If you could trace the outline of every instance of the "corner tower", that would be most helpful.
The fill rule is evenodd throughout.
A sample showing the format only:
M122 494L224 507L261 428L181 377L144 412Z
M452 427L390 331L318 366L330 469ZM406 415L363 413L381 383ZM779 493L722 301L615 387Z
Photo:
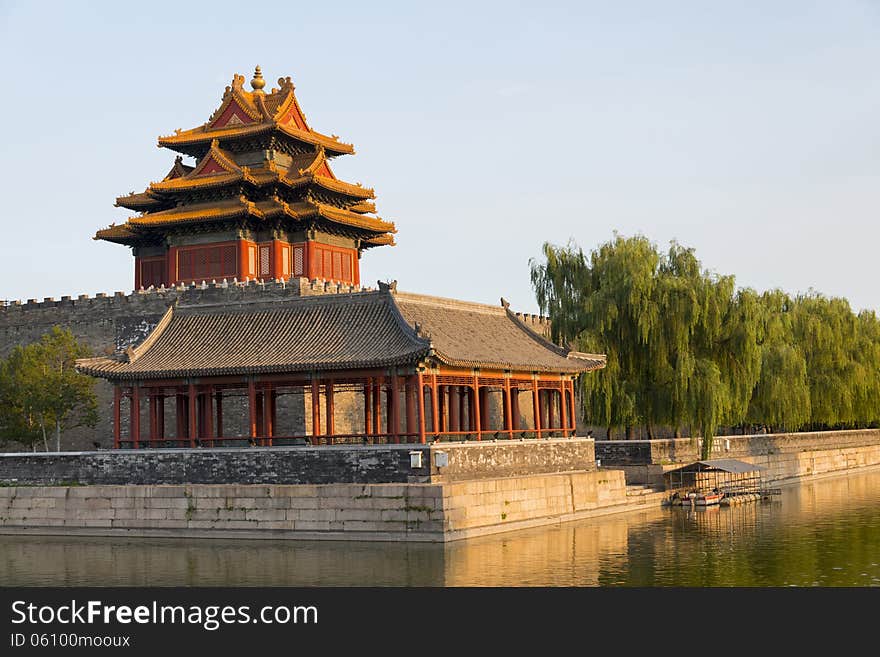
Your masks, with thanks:
M204 125L159 138L157 145L180 153L166 177L149 185L145 191L116 198L116 206L139 212L124 223L99 230L93 238L131 246L135 259L135 289L223 279L282 279L302 277L360 284L359 257L366 248L394 244L395 225L375 216L374 190L337 179L330 167L331 158L355 152L353 146L310 129L296 98L290 77L278 79L279 87L264 93L265 82L258 65L249 91L244 90L244 77L236 73L219 106ZM192 164L185 164L182 155L194 158Z

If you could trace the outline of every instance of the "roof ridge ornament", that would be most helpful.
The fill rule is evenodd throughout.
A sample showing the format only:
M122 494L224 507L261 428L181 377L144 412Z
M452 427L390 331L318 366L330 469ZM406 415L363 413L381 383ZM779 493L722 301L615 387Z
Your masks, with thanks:
M264 93L263 89L265 85L265 81L262 75L261 69L258 64L255 69L254 76L250 83L255 93Z

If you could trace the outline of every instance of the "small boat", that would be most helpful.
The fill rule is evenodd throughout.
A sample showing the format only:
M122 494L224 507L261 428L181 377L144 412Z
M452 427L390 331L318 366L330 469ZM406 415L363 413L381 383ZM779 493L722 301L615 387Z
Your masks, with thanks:
M694 500L695 505L700 506L706 506L719 504L724 495L722 492L710 492L708 493L703 493L697 494Z
M723 492L716 492L712 491L712 492L689 493L681 499L681 506L687 506L692 504L698 506L709 506L719 504L721 500L724 496Z

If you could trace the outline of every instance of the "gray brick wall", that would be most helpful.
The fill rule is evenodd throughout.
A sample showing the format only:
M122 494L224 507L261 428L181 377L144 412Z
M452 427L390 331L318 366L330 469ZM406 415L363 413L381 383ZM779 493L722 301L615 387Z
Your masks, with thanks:
M592 440L576 439L504 441L467 444L251 448L233 449L165 449L46 453L0 453L0 485L58 485L226 483L260 484L399 483L422 483L481 479L562 472L595 470ZM412 468L410 452L422 453L422 467ZM447 466L437 467L437 452L447 454Z

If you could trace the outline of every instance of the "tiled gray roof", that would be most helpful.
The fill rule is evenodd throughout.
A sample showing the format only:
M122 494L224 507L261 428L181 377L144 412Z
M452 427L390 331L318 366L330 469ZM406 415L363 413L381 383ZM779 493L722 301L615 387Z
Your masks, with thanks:
M296 297L288 300L237 306L175 307L139 347L109 358L82 359L77 364L81 372L110 379L170 378L355 369L412 365L430 357L453 367L573 373L603 368L605 356L573 353L549 343L504 308L384 290L377 291Z
M602 355L572 353L549 342L527 326L505 308L448 299L396 292L395 299L398 308L408 323L420 325L423 335L430 338L438 359L452 366L548 372L563 372L574 373L603 367L605 361Z
M112 379L155 378L350 369L415 363L429 352L428 340L421 339L399 319L389 295L372 292L340 295L308 296L256 307L175 308L165 329L158 328L147 340L153 340L146 350L135 349L131 360L124 358L96 358L77 361L80 372Z

